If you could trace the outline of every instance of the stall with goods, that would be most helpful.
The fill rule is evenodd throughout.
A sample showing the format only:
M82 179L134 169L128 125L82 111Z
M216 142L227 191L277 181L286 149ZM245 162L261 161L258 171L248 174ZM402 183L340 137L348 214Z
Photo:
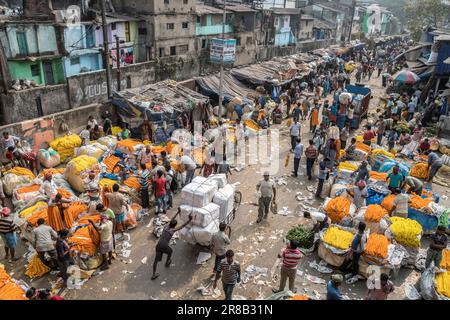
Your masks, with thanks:
M372 233L383 234L386 230L390 224L389 216L386 210L381 206L377 204L371 204L366 207L363 207L359 209L354 219L353 220L353 224L356 225L360 222L366 222L366 230L369 230L372 235Z
M88 176L89 172L94 171L92 172L100 173L100 169L96 158L83 155L71 160L66 167L64 175L66 179L75 191L84 192L85 190L85 180Z
M391 153L383 149L379 148L375 149L373 149L370 153L370 165L372 166L372 170L376 171L379 170L384 162L389 160L394 159L394 154Z
M73 157L74 155L75 148L76 148L80 147L82 143L81 138L77 135L71 134L73 135L69 135L61 137L60 137L50 142L50 147L57 152L60 156L60 158L61 162L65 162L68 159Z
M320 237L321 241L319 245L318 252L319 257L321 258L329 264L336 267L340 267L343 263L346 255L350 249L351 243L355 234L355 230L350 228L346 228L341 226L335 225L331 225L330 227L320 232Z
M152 131L152 142L158 145L167 142L170 138L173 131L181 127L189 127L195 114L200 116L195 116L195 120L206 120L208 113L208 105L209 99L205 96L179 84L175 81L168 80L156 83L136 88L123 90L119 92L114 92L112 102L116 106L117 114L123 122L130 124L130 129L133 136L141 136L141 126L146 119L149 123Z
M52 168L58 166L61 162L61 158L59 154L51 147L47 149L40 149L37 154L37 158L41 165L42 166L46 168Z
M409 174L410 176L415 177L421 179L427 179L428 177L428 171L429 171L427 163L416 163L411 169L410 173Z
M412 219L416 221L422 226L424 234L434 233L439 224L447 228L450 224L449 221L449 217L450 209L440 205L432 200L435 198L425 198L426 194L421 197L413 194L410 198L410 203L408 209L408 218Z

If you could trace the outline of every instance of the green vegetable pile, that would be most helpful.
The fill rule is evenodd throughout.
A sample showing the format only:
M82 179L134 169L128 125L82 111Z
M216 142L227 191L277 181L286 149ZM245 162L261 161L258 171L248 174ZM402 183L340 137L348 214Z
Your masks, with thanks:
M312 247L314 242L314 232L305 227L305 226L300 225L295 227L288 232L286 236L286 239L291 241L294 240L298 242L299 243L299 247L303 248L308 249Z

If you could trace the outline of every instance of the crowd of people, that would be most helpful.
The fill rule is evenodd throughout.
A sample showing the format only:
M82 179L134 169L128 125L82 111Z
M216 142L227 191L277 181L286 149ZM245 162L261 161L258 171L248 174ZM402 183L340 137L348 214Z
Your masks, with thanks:
M283 116L288 117L291 151L293 155L293 177L298 178L302 157L306 160L306 176L309 181L317 180L316 199L322 199L322 190L341 161L352 160L357 140L354 128L355 106L350 103L344 105L338 100L353 75L358 83L371 80L376 69L378 79L384 71L393 73L395 65L392 58L399 54L401 49L397 47L386 47L384 55L376 50L360 50L343 57L338 57L318 66L309 76L306 82L293 81L279 96L275 97L276 107L272 110L266 107L269 99L264 93L256 99L257 123L261 129L267 129ZM440 157L430 150L430 141L425 136L424 127L432 120L436 113L447 113L443 102L415 87L387 98L383 109L377 109L377 120L366 126L362 136L363 143L370 146L375 143L391 152L402 153L406 156L413 152L428 156L429 175L427 179L430 183L442 164ZM231 174L231 167L226 158L226 141L223 145L207 148L206 160L199 167L187 149L180 158L181 172L185 172L184 182L179 181L179 176L171 166L170 157L164 150L159 154L153 154L150 145L130 156L123 156L113 169L118 174L120 183L133 175L138 177L143 214L148 214L153 199L157 214L166 214L173 206L173 198L181 185L189 184L197 174L207 177L214 173ZM85 203L100 215L100 222L88 221L100 236L99 253L104 257L100 270L106 270L113 263L115 246L127 230L125 223L125 212L129 205L126 191L117 183L105 192L93 172L85 181L85 189L90 199ZM57 214L66 228L57 232L41 218L32 232L32 245L43 262L53 269L59 270L62 280L68 280L68 268L74 263L69 253L67 213L65 209L70 202L59 194L51 173L46 173L39 191L48 198L49 214ZM241 280L241 266L234 258L234 251L228 248L231 242L225 231L227 225L221 222L218 232L212 236L211 249L215 256L213 272L213 288L221 278L226 299L231 300L234 288ZM404 193L421 192L425 184L415 177L404 177L397 165L385 179L390 191L396 195L394 215L405 217L408 211L408 198ZM21 151L19 138L4 131L1 142L6 157L12 166L25 166L38 173L40 168L36 153ZM282 261L280 285L273 293L284 291L288 278L290 291L294 291L297 265L305 255L294 240L278 256ZM174 217L165 227L156 245L151 280L158 279L157 264L167 255L165 266L171 267L173 251L169 244L175 233L188 225L191 220L181 224ZM0 211L0 234L5 243L6 258L12 263L20 259L16 256L17 228L14 224L2 190L0 196L3 207ZM259 195L257 223L261 223L268 215L276 201L277 192L275 183L271 180L269 172L264 172L262 180L255 186ZM357 207L365 206L368 193L366 185L370 170L367 162L363 161L354 175L354 185L346 190ZM346 277L355 276L358 272L358 261L367 240L365 234L366 224L360 223L351 245L350 253L341 268L344 273L349 267L351 271ZM102 115L103 122L100 126L94 117L90 116L86 127L79 134L83 145L88 145L91 141L112 133L113 125L109 113ZM432 238L427 258L427 264L439 264L442 250L447 246L446 230L440 227ZM394 290L388 275L382 273L379 279L381 286L373 284L369 289L366 299L383 300ZM343 300L339 287L345 278L342 274L334 274L327 285L327 300ZM306 212L304 216L314 221L314 230L318 231L328 226L330 222L327 216L318 212ZM234 124L236 140L248 139L249 133L245 123L239 119ZM32 289L27 294L30 299L45 300L49 299L58 300L58 296L50 297L49 291ZM118 135L119 140L130 138L131 133L127 125L123 124ZM398 134L397 124L406 121L412 130L403 130ZM302 125L306 122L310 138L303 143ZM220 130L225 122L210 122L207 127ZM337 118L345 115L345 124L340 129L337 125ZM354 60L353 74L345 65ZM142 138L150 138L148 128L144 132Z

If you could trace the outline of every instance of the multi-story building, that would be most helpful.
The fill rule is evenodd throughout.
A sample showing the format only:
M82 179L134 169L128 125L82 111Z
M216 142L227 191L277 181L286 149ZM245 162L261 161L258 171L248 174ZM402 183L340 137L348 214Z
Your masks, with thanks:
M316 19L322 20L326 22L326 24L331 26L333 30L333 36L337 41L341 41L345 38L343 25L344 27L345 14L343 11L336 9L324 4L319 3L317 4L314 3L311 8L313 17Z
M0 40L4 50L6 57L10 75L13 80L20 79L34 80L37 84L44 85L50 85L62 83L65 81L61 57L61 53L58 47L57 38L54 25L51 21L27 21L16 19L3 21L1 25L0 30Z
M138 14L146 23L148 33L146 39L149 52L149 58L162 58L172 56L181 56L196 53L196 41L195 37L196 27L196 15L195 10L196 4L196 0L156 0L152 1L144 0L137 0L130 3L124 0L112 0L113 5L117 11L127 13Z

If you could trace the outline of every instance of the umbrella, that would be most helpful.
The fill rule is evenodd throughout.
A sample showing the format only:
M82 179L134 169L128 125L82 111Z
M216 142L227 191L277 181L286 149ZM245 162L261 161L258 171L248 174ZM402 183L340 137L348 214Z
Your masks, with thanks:
M399 71L394 75L392 77L394 81L397 81L406 84L413 84L419 81L421 81L420 80L419 76L415 73L406 69L404 69Z

